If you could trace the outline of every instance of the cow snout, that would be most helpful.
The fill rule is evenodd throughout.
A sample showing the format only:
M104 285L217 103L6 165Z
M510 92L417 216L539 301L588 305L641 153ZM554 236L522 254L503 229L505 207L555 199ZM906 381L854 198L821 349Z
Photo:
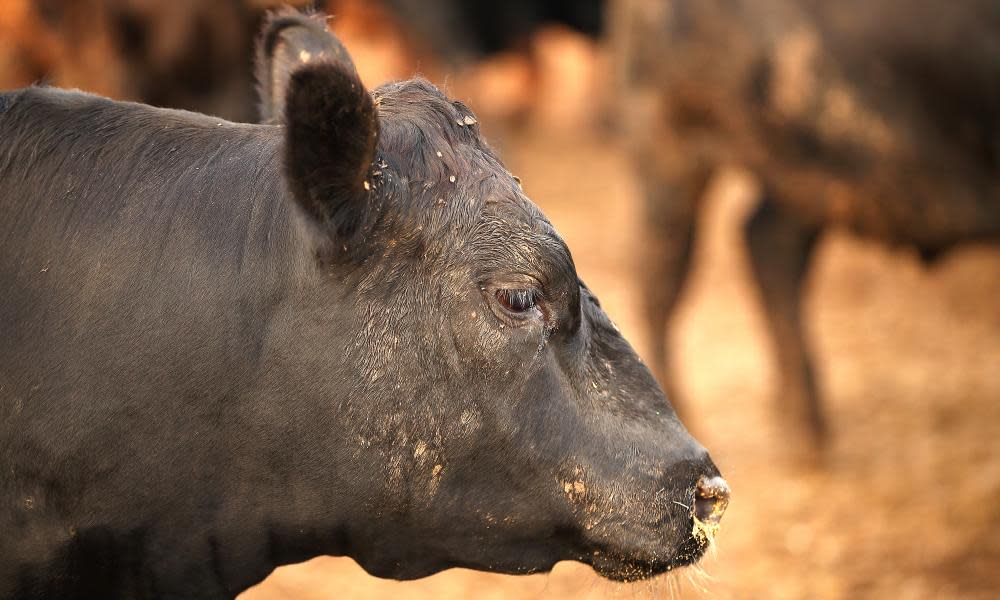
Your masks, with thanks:
M700 522L718 525L728 505L730 497L730 489L725 479L719 476L708 477L702 476L698 481L696 485L693 514Z

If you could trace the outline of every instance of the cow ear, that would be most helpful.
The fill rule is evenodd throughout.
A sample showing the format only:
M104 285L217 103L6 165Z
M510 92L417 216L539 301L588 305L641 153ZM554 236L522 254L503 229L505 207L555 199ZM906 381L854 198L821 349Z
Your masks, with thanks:
M360 228L370 213L368 176L374 156L378 137L378 119L374 101L361 82L351 59L341 43L327 31L322 20L296 14L281 13L269 21L260 45L263 60L257 65L267 64L268 79L262 80L262 115L285 126L285 175L296 201L315 219L334 228L337 234L347 236Z
M283 8L268 14L256 43L255 72L259 101L259 115L261 123L280 123L284 114L285 98L290 77L293 71L305 63L333 58L350 63L350 58L343 46L329 31L322 16L302 14L291 8Z

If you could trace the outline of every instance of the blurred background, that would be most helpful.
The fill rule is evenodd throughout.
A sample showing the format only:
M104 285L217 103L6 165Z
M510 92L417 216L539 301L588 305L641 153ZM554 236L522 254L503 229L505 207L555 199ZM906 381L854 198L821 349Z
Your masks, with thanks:
M352 54L368 88L420 73L473 108L487 137L570 245L581 276L668 388L695 435L708 447L735 492L716 545L699 567L634 584L608 583L580 564L560 563L551 574L513 577L455 570L405 584L371 578L350 560L325 557L277 571L243 600L346 598L574 598L1000 598L1000 163L1000 8L996 2L711 0L450 2L445 0L333 0L317 3ZM42 83L250 121L256 118L251 66L255 31L271 2L261 0L0 0L0 89Z

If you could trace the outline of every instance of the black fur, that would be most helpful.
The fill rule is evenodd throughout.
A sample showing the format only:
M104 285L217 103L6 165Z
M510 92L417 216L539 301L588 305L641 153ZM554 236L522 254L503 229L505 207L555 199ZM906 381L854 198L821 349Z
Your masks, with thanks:
M331 223L342 237L349 240L353 233L370 225L372 180L370 175L379 131L379 125L373 100L354 72L337 63L319 63L300 68L292 73L287 96L285 121L287 130L285 161L292 191L307 211L320 221Z
M421 80L390 84L370 95L344 63L321 61L294 69L289 80L285 125L240 125L209 117L53 89L24 89L0 118L0 429L0 597L21 600L48 598L230 598L264 578L275 566L322 555L348 555L374 575L408 580L455 566L518 574L548 570L558 560L581 560L616 580L647 577L698 560L705 544L691 535L696 481L719 473L703 448L686 433L649 373L578 278L566 245L483 141L470 111ZM522 314L511 314L497 300L497 291L528 290L539 304Z

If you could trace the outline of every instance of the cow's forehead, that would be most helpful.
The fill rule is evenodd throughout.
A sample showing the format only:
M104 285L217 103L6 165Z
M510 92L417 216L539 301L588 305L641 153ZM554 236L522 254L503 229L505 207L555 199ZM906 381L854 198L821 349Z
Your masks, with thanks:
M416 212L423 219L436 220L433 215L442 214L446 217L424 230L427 235L441 235L446 228L453 238L455 232L464 230L470 239L451 241L459 247L470 241L479 256L490 256L491 269L502 270L508 267L519 271L575 280L575 270L566 245L546 217L525 194L519 181L507 169L481 136L477 119L462 103L449 100L442 92L425 80L416 79L386 85L373 92L378 105L381 129L379 151L408 182L411 193L399 210Z
M378 110L380 129L379 151L393 158L401 172L410 179L437 182L455 181L459 178L477 177L506 173L496 155L481 136L478 121L470 109L460 102L450 100L433 85L421 78L385 85L373 93Z
M481 135L476 117L463 103L451 100L426 80L414 79L385 85L374 92L379 112L380 134L376 170L388 166L406 181L413 193L409 201L422 204L428 195L433 202L450 206L473 201L479 210L490 204L507 204L512 216L520 215L519 220L528 222L544 218L524 195L517 180L506 168Z
M513 227L530 232L537 235L543 235L557 238L559 237L551 223L534 202L529 199L519 188L501 184L496 186L491 192L486 195L483 208L485 212L498 215Z
M480 257L486 257L486 266L489 271L499 274L526 275L544 287L553 289L562 288L577 279L571 255L565 243L545 216L519 189L517 193L496 193L489 196L480 213L478 225L475 230L473 245Z

